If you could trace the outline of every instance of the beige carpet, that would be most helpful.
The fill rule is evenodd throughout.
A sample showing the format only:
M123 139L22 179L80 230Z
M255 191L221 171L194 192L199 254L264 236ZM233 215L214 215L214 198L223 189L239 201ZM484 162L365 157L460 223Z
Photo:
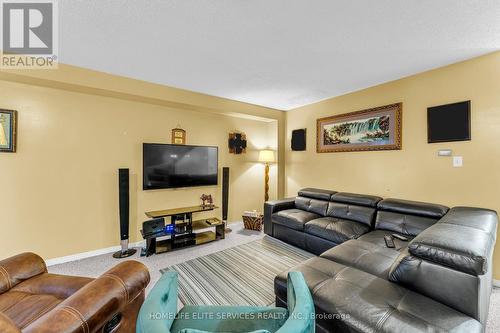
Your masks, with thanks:
M486 333L496 333L500 332L500 288L494 288L490 301L490 308L487 325L486 329Z

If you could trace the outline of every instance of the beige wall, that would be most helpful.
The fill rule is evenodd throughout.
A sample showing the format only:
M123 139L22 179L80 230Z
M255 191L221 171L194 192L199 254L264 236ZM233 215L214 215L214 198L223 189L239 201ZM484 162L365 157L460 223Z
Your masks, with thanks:
M278 146L277 120L264 119L258 120L230 116L226 110L247 111L238 109L239 105L223 100L220 109L207 110L190 106L163 103L160 99L151 100L112 94L109 98L104 91L85 90L81 92L68 85L44 81L33 85L22 83L9 77L2 81L0 76L0 108L19 110L18 151L14 154L0 153L0 259L23 251L33 251L48 259L119 245L117 178L117 168L128 167L131 171L131 242L140 241L139 231L142 221L146 220L144 211L198 204L201 193L215 194L216 204L221 203L221 186L203 187L188 189L142 191L142 142L169 143L172 128L180 124L187 132L187 144L219 145L219 167L227 166L231 167L231 181L229 221L241 220L241 211L251 209L262 210L264 198L263 165L256 163L258 149ZM245 131L249 141L249 152L245 155L229 154L227 146L228 133L235 130ZM272 166L271 195L277 196L277 167ZM263 116L258 112L276 113L277 119L282 112L260 109L255 106L245 106L257 116ZM138 83L127 79L115 78L117 82L127 81L132 85ZM220 217L221 213L219 209L215 214ZM207 103L214 97L207 97Z
M290 138L292 129L307 127L307 152L286 151L286 193L293 196L299 188L307 186L401 198L433 202L449 205L466 205L490 208L500 211L500 148L499 144L500 122L500 52L492 54L349 94L297 109L287 113L287 142ZM403 101L403 147L402 151L333 153L316 154L316 118L350 112ZM427 144L426 107L471 99L472 103L472 141L468 142ZM464 167L453 169L451 157L437 157L438 149L451 148L453 153L464 157ZM495 256L495 277L500 280L500 251L497 245Z
M74 92L84 93L89 95L111 97L125 101L138 102L167 107L179 111L191 111L230 116L245 119L250 119L266 121L273 121L278 133L274 136L277 148L276 181L276 192L278 197L283 197L285 185L285 162L285 113L274 109L217 97L185 90L117 76L73 66L63 64L59 64L59 68L55 70L0 70L0 81L23 83L35 86Z
M168 142L171 129L179 124L188 131L188 144L218 145L220 149L220 166L231 166L231 201L230 220L237 220L242 210L261 208L263 199L263 166L256 163L257 150L266 147L279 148L278 158L283 162L286 148L286 180L284 176L285 162L271 167L271 198L294 195L299 188L309 186L434 202L450 205L472 205L500 210L500 150L497 137L500 127L500 52L314 104L285 113L270 109L62 65L58 71L0 72L0 108L19 110L19 148L17 154L0 154L0 258L23 251L36 251L46 258L51 258L118 245L116 174L118 167L129 167L132 173L131 220L131 241L141 240L138 231L146 210L196 204L201 192L216 194L216 202L220 202L220 187L175 190L141 191L141 142ZM403 101L403 151L316 154L315 150L316 118L348 112ZM472 142L426 144L426 107L467 99L472 99ZM247 133L250 145L249 154L242 156L229 155L226 148L227 132L239 129ZM308 128L308 149L304 152L291 152L289 146L291 129ZM451 158L437 158L437 150L450 147L457 155L464 156L464 168L452 168ZM496 278L500 280L500 264L496 264ZM495 261L499 262L500 254L497 247Z

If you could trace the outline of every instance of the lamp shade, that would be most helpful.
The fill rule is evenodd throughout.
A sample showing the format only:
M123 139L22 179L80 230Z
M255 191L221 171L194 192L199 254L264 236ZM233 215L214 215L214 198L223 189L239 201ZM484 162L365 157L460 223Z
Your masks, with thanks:
M262 150L259 152L259 156L258 161L264 163L273 163L275 162L275 158L274 151L270 150Z

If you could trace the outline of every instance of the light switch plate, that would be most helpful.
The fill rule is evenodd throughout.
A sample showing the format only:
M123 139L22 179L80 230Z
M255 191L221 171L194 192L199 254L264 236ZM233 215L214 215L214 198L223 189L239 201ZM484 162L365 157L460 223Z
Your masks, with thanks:
M462 167L463 165L463 157L461 156L453 156L453 167Z

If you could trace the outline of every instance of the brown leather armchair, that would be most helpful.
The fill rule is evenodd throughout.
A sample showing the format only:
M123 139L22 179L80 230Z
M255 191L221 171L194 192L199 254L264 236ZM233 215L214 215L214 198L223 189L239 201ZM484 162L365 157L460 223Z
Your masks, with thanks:
M91 333L95 332L112 333L135 332L135 326L138 312L144 300L145 290L150 278L147 268L142 264L136 261L128 261L120 263L96 279L50 274L42 258L32 253L23 253L7 259L0 261L0 333L43 333L47 332L68 333Z

